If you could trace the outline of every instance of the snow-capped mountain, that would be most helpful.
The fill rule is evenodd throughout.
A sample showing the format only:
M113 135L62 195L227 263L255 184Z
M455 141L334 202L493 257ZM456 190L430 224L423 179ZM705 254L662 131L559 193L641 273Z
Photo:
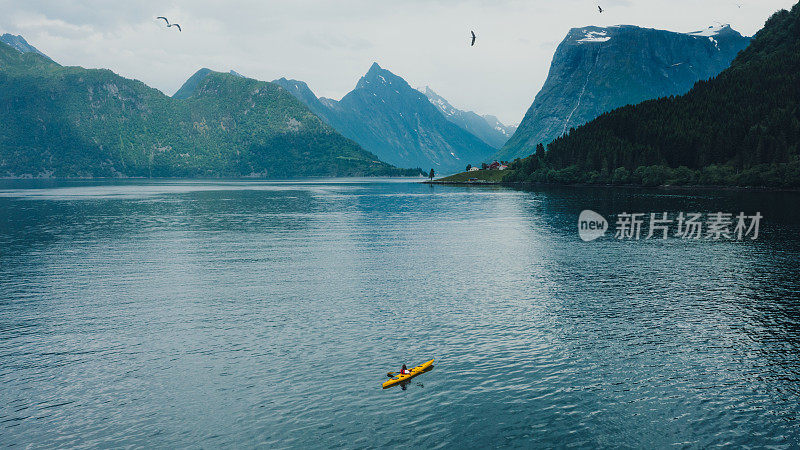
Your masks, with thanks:
M494 129L505 136L508 140L515 132L519 124L511 124L507 125L501 122L496 116L490 115L482 115L483 119Z
M547 144L558 137L606 112L622 106L660 97L686 93L697 81L714 77L729 66L736 55L751 41L726 25L689 33L682 33L628 26L573 28L556 50L547 80L520 124L518 130L494 158L507 160L530 155L538 143Z
M514 127L508 127L503 124L495 116L482 116L472 111L464 111L456 108L426 85L424 88L417 89L424 94L434 106L436 106L448 120L476 136L491 146L499 149L513 134Z

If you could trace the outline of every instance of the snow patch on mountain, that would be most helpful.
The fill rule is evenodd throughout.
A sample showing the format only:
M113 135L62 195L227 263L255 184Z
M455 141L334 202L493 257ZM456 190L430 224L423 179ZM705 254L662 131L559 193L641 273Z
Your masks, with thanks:
M577 42L582 43L600 43L609 41L611 38L606 30L600 31L594 31L584 30L584 38L577 41Z
M427 97L431 104L433 104L446 119L462 128L464 130L476 136L488 144L497 148L503 145L508 138L513 134L514 129L505 126L494 116L482 116L472 111L463 111L451 105L447 100L440 96L428 86L417 88L417 90Z
M690 32L685 34L700 37L707 37L712 38L718 35L727 28L730 28L730 25L710 26L706 29L699 31Z
M700 38L708 38L710 42L712 42L717 50L721 50L717 39L723 32L732 31L729 24L724 25L710 26L704 30L686 33L688 35Z

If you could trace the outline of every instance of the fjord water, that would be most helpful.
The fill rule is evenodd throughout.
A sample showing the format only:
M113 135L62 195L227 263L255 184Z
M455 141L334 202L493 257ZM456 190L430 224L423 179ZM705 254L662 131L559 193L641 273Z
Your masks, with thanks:
M0 445L205 447L262 446L301 447L444 446L487 447L521 446L644 447L731 445L798 447L800 437L800 231L797 193L716 191L688 192L587 188L520 190L495 187L432 186L400 180L310 180L285 182L191 181L79 182L4 182L0 187ZM763 213L761 235L757 241L616 241L611 236L586 244L578 238L576 220L583 208L602 213L683 211ZM422 362L436 356L435 368L403 388L379 389L388 371Z

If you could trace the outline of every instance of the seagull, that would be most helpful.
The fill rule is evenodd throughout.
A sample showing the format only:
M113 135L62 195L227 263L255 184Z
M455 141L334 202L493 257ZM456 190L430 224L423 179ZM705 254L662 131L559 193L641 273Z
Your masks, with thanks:
M182 30L179 24L170 24L169 20L165 17L162 16L158 16L157 19L162 19L165 21L168 28L174 26L178 28L179 32L182 32Z
M601 6L598 5L599 13L601 13L601 15L604 11Z
M476 35L473 30L472 32L471 30L471 46L475 46L474 45L476 41Z

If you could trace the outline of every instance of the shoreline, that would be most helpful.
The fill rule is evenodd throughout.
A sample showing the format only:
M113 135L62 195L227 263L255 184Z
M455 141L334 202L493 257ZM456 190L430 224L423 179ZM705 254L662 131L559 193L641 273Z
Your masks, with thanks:
M215 180L246 181L280 181L293 180L316 179L406 179L410 180L419 179L425 180L428 177L416 176L365 175L363 176L335 176L316 175L311 176L280 178L258 177L132 177L25 177L0 177L0 181L122 181L161 180L213 181Z
M627 185L620 185L602 184L602 185L579 183L580 184L568 184L533 182L511 182L480 180L474 181L455 181L433 180L424 180L422 184L432 184L458 186L493 186L518 187L579 187L612 188L653 189L665 190L686 191L701 190L708 191L715 190L738 191L779 192L800 192L800 188L796 187L775 187L753 186L735 186L713 185L670 185L650 186L626 184Z

